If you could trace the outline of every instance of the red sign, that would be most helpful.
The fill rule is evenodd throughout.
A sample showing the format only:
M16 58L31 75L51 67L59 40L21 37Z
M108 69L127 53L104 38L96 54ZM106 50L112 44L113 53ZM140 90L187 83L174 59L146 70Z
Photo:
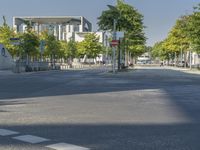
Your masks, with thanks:
M111 43L112 46L117 46L119 43L119 41L117 40L112 40Z

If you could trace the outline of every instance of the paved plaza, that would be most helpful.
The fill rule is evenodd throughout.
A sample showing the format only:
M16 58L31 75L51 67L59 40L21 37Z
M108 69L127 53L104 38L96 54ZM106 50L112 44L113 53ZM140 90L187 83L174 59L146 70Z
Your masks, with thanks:
M200 75L192 72L189 73L185 70L162 67L140 67L128 72L122 72L115 74L107 72L103 69L83 70L55 71L17 74L7 73L0 73L0 150L49 150L53 149L58 150L200 150Z

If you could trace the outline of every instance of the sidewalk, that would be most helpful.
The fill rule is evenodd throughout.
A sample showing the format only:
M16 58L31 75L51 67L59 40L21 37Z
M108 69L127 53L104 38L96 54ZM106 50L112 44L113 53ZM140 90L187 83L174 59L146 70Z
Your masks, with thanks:
M165 66L164 68L175 70L180 71L185 73L194 74L200 75L200 70L195 69L191 69L191 70L188 68L181 68L175 67Z
M3 75L13 75L14 73L10 70L0 70L0 76Z

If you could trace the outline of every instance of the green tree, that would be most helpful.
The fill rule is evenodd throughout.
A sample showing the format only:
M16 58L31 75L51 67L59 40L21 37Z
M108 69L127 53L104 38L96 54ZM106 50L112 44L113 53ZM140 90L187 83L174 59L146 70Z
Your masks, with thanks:
M151 55L153 59L160 58L161 57L161 53L160 53L162 50L162 43L164 42L157 42L157 44L156 42L152 48Z
M170 59L174 60L176 64L178 59L179 54L182 60L182 54L187 52L188 49L190 44L189 41L188 37L185 31L185 18L182 17L176 21L176 23L171 30L168 35L167 39L166 39L164 44L163 45L164 48L168 50L169 56L171 57ZM185 58L186 60L186 57Z
M64 55L64 51L62 50L61 49L61 44L56 38L53 34L49 34L48 31L45 31L41 33L41 39L45 41L45 46L44 55L45 57L50 58L52 67L55 67L55 59L58 58L62 58L62 55Z
M19 47L20 47L21 51L21 56L22 58L26 58L26 71L31 71L29 67L29 61L32 59L38 59L39 53L39 38L38 36L32 29L31 23L28 21L24 21L24 23L26 26L26 31L25 29L24 33L19 34L20 41L21 43Z
M152 48L151 56L155 59L158 58L161 60L168 60L169 62L170 57L170 53L168 49L166 49L165 45L164 47L165 41L162 41L160 42L155 43L153 47Z
M194 6L194 11L193 13L189 15L185 15L177 19L176 23L172 28L169 33L166 39L166 40L163 41L155 44L152 51L152 55L155 57L159 57L163 59L174 59L175 54L181 54L185 53L184 57L185 65L186 67L186 52L190 51L191 49L197 51L195 52L200 53L200 4L198 4L195 8Z
M116 6L107 10L103 11L100 17L98 17L99 22L98 20L99 29L102 30L112 30L114 25L114 20L116 20L116 29L119 31L132 31L140 33L142 32L144 27L143 24L143 16L138 12L139 11L132 6L131 6L125 3L121 0L118 0Z
M163 45L164 51L165 49L165 55L167 52L168 59L171 59L176 61L177 64L178 57L177 56L179 55L182 61L183 58L182 57L184 52L185 67L186 65L186 52L189 51L191 40L189 36L189 32L188 28L190 16L183 16L178 19L177 20L175 24L172 28L168 34L168 36L164 42Z
M69 42L64 41L60 41L60 57L65 59L66 61L68 58L68 61L72 62L72 59L76 57L77 49L77 43L74 41L70 40Z
M37 35L32 31L28 32L26 32L21 35L20 37L22 44L21 42L21 46L23 49L24 54L28 55L30 57L35 57L33 56L37 57L39 53L39 40Z
M137 9L134 8L134 7L127 4L122 0L118 0L116 5L115 8L111 8L108 10L103 11L101 15L98 19L99 21L98 20L99 29L102 30L106 30L110 31L113 30L114 22L113 20L117 20L116 27L117 30L120 31L124 31L125 33L125 38L122 43L123 50L125 49L132 53L133 56L137 57L137 56L142 54L145 50L145 46L146 38L144 32L144 28L145 28L143 24L143 15L139 13Z
M60 49L57 51L59 51L58 54L59 58L62 58L66 60L68 58L69 58L70 53L68 51L67 42L65 41L59 41L60 45Z
M86 35L84 40L82 42L78 43L78 49L77 53L79 57L82 57L86 55L89 58L96 58L102 51L102 46L100 42L99 41L99 37L97 37L95 33L91 33Z
M187 34L191 42L191 45L194 50L198 53L200 53L200 4L198 4L195 8L194 6L194 10L193 14L192 14L188 16L187 27Z
M68 57L72 58L72 59L76 57L77 55L77 42L76 42L72 40L71 40L67 43L67 47Z
M2 43L12 56L13 57L17 55L17 51L16 47L14 47L11 43L10 38L12 38L16 36L14 32L15 31L11 29L8 25L6 21L6 19L4 15L3 17L3 21L4 21L2 26L0 26L0 43Z

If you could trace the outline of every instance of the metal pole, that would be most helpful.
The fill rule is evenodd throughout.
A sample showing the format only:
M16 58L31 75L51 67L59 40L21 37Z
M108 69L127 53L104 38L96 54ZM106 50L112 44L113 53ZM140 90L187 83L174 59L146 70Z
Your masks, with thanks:
M174 62L175 60L174 65L175 67L177 63L177 56L175 51L175 59Z
M115 73L116 61L115 54L116 56L116 46L114 46L112 47L113 55L113 66L112 70L113 68L113 73ZM113 21L113 40L116 40L116 22L117 22L115 18Z
M183 49L181 45L181 64L183 60Z
M127 65L127 51L125 47L124 56L124 63L126 67Z
M192 68L192 52L190 48L190 71Z
M120 63L121 55L120 48L121 48L119 44L118 49L118 71L120 71L120 65L121 61Z

